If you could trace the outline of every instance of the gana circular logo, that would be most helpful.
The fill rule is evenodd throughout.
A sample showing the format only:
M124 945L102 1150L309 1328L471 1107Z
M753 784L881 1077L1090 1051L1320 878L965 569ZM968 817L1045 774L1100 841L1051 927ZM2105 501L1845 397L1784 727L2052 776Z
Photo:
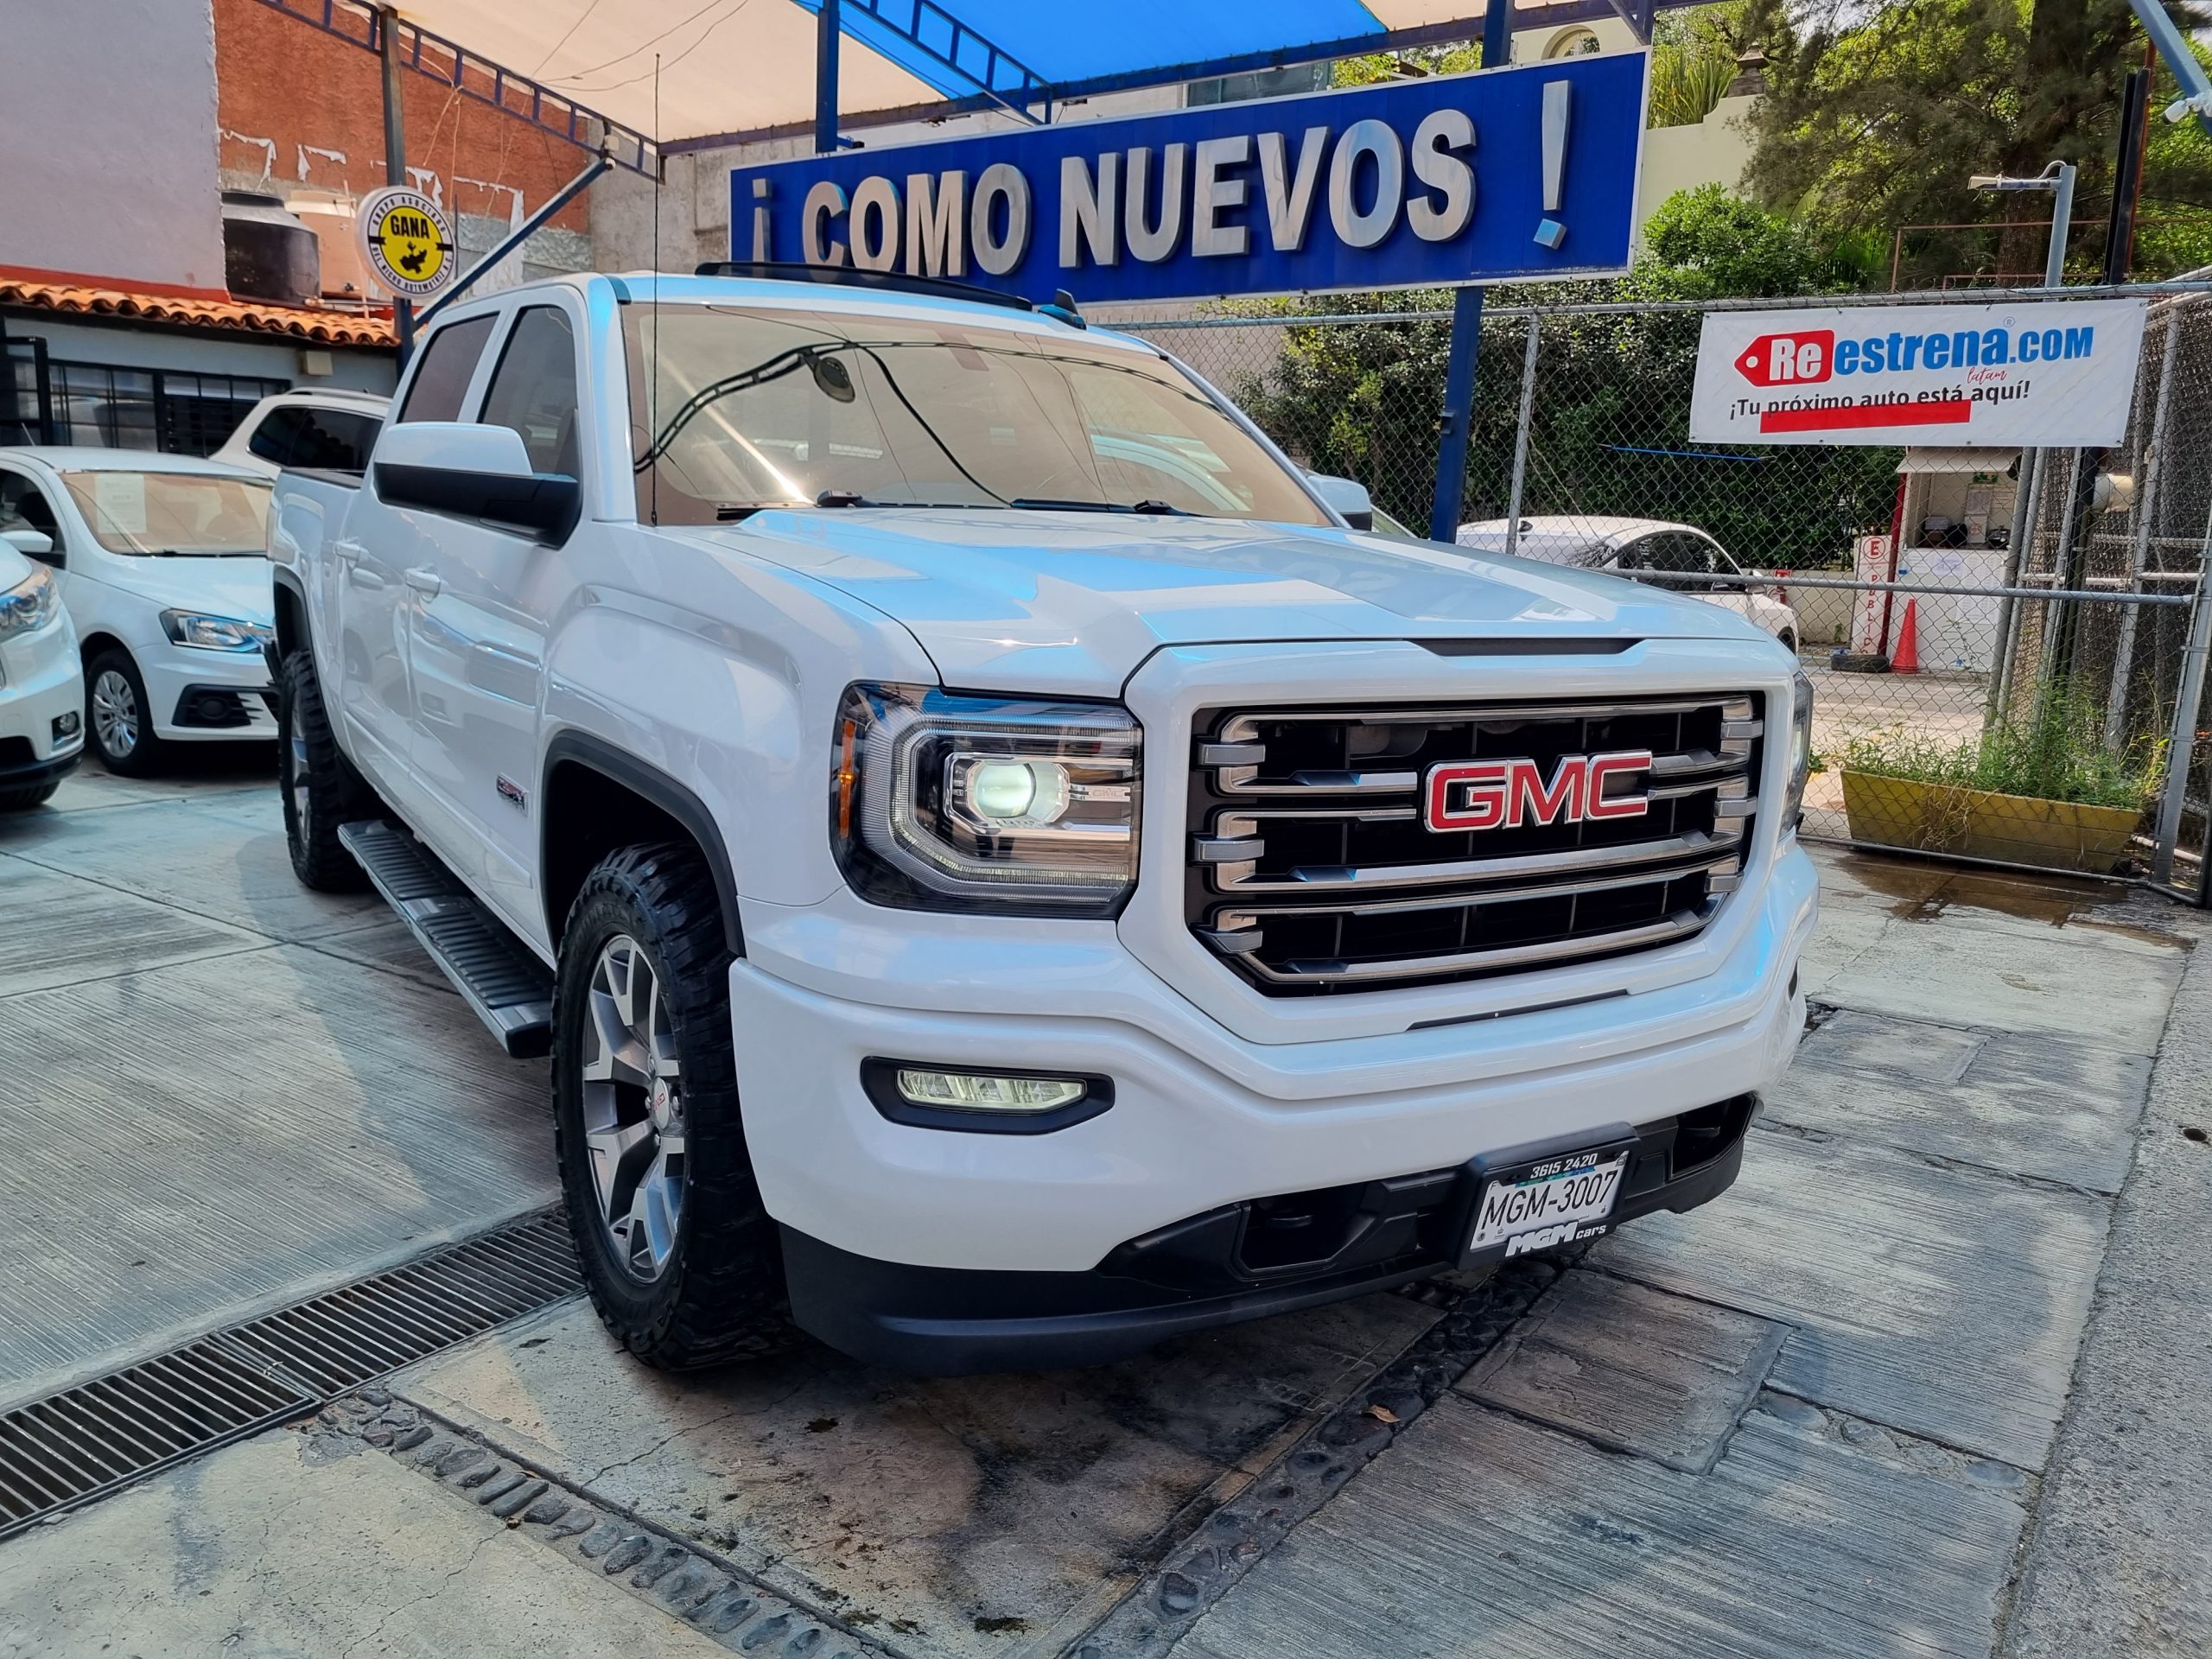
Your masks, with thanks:
M438 206L420 192L407 187L385 187L363 199L358 220L364 253L378 278L396 294L410 298L427 297L445 286L454 273L454 246L450 225Z

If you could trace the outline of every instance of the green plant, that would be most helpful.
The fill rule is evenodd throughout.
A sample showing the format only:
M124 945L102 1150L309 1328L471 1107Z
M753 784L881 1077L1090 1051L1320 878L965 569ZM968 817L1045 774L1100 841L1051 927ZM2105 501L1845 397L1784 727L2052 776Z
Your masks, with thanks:
M1647 120L1649 127L1661 128L1701 124L1724 98L1738 69L1733 54L1703 43L1662 44L1653 53Z
M2155 795L2164 767L2165 743L2144 741L2114 749L2105 745L2101 713L2084 699L2053 695L2026 718L1993 725L1979 738L1950 743L1898 727L1851 738L1840 762L1845 771L1939 786L2145 811Z

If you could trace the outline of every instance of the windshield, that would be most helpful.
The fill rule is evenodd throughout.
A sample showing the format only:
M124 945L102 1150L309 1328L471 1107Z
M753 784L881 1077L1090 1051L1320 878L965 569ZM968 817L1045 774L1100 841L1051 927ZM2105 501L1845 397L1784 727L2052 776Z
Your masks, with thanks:
M631 370L631 409L640 518L664 523L728 522L763 505L1053 507L1174 512L1322 525L1327 518L1257 442L1171 363L1128 348L957 319L938 322L793 309L631 306L623 308Z
M66 472L60 475L97 541L109 551L131 555L262 556L265 547L265 523L271 486L257 481L202 474L118 470Z

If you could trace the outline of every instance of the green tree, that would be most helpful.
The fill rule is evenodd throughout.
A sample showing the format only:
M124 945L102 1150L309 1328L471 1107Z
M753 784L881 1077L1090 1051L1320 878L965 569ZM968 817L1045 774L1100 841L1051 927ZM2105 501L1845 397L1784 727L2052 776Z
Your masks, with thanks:
M2066 160L2079 168L2075 260L2089 268L2101 261L2101 220L2110 199L2123 81L2144 60L2144 39L2126 0L1878 0L1805 28L1796 26L1783 0L1756 0L1744 27L1758 34L1768 56L1768 92L1749 117L1755 152L1745 182L1761 202L1834 228L1885 236L1900 226L2012 224L2016 229L1935 241L1926 276L1983 270L2039 271L2050 200L2042 194L1995 196L1968 188L1972 174L2038 174L2050 160ZM2212 257L2212 149L2201 133L2153 118L2140 206L2158 230L2139 241L2140 274L2161 274ZM2153 93L2154 111L2175 96L2172 78L2160 65ZM2185 28L2201 20L2191 7L2179 8Z
M1550 316L1542 327L1524 512L1649 516L1708 529L1747 563L1800 568L1840 559L1853 531L1886 524L1894 491L1897 451L1837 448L1734 454L1686 441L1700 318L1696 310L1646 309ZM1396 313L1443 308L1441 291L1236 306L1235 312L1282 319L1281 348L1269 364L1231 390L1263 427L1306 466L1364 482L1385 511L1420 530L1427 524L1437 453L1436 424L1450 330L1443 321L1382 321L1354 326L1300 321L1315 311ZM1810 296L1864 286L1867 264L1857 243L1828 236L1709 187L1672 196L1646 226L1646 245L1628 276L1606 282L1495 289L1491 305ZM1508 499L1517 424L1523 322L1505 318L1485 328L1470 445L1465 517L1502 517Z

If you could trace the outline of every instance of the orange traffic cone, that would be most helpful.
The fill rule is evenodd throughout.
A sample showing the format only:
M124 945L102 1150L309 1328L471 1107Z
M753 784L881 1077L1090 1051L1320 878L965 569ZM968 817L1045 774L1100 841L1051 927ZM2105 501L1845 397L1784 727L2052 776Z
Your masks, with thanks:
M1898 626L1896 645L1891 654L1891 669L1893 673L1909 674L1918 672L1916 635L1916 598L1909 598Z

